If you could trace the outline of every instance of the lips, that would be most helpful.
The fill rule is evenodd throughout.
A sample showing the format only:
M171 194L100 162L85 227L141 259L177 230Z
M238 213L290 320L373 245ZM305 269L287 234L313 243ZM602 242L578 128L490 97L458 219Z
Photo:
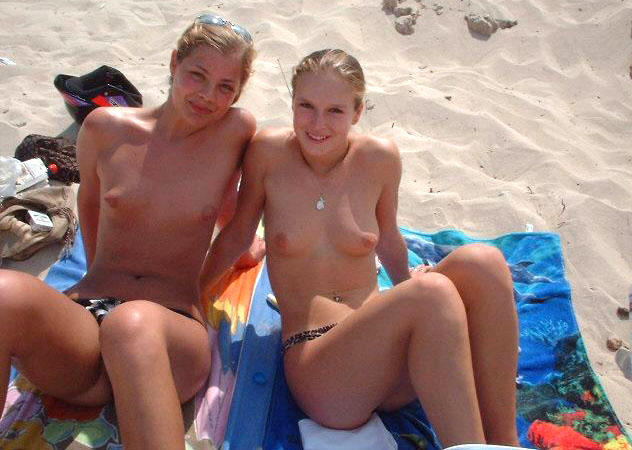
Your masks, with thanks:
M190 101L189 104L194 112L200 115L207 115L212 113L213 111L207 107L199 103L197 103Z
M309 132L306 132L307 137L311 140L317 142L323 142L329 138L329 136L323 135L314 134Z

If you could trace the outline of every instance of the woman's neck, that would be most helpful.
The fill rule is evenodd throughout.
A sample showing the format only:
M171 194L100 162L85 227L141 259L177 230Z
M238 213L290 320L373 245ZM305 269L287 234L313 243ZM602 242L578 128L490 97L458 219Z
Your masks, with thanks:
M322 155L305 154L301 147L299 142L297 141L299 152L307 166L318 176L326 176L332 172L336 168L342 164L349 152L351 139L347 139L347 145L343 148L332 151Z
M170 95L167 100L160 106L156 110L156 131L167 140L177 140L186 138L196 133L207 126L195 126L183 119L174 107L171 97Z

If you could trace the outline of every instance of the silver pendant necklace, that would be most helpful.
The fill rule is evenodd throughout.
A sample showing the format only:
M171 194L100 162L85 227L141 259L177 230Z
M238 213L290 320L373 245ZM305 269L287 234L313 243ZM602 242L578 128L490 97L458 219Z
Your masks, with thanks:
M323 195L321 192L319 199L315 202L315 206L316 210L321 211L325 208L325 198L324 200Z
M326 206L326 202L324 196L324 192L321 191L318 198L314 204L316 211L320 211L324 210ZM342 165L343 160L345 159L347 154L349 150L349 143L348 143L346 151L341 160L336 163L328 172L333 173L338 167ZM311 167L305 158L301 151L301 156L307 166L311 168ZM322 185L318 187L322 189ZM321 184L321 183L317 181L318 184Z

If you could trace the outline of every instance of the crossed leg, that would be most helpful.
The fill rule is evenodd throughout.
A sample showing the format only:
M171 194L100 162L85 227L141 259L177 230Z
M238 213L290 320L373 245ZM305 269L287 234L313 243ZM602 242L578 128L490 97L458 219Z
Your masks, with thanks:
M383 293L376 294L327 333L315 340L292 347L285 355L285 367L288 383L298 403L311 418L324 425L333 428L354 428L367 421L372 412L389 400L389 396L400 386L410 384L419 398L444 445L484 442L484 438L474 382L465 310L456 288L445 276L438 274L425 274L425 276L408 280ZM408 397L403 404L413 399Z

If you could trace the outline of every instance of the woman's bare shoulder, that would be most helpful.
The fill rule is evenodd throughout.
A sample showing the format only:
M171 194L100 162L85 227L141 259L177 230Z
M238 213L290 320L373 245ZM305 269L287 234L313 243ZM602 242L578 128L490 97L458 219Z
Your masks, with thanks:
M283 152L290 144L294 135L292 128L264 128L266 129L259 130L254 137L251 143L251 147L258 149L258 151L264 151L269 154L271 153L278 154Z
M399 161L400 157L398 148L394 141L390 139L367 134L358 134L352 136L352 144L357 150L358 155L363 159L369 162L380 164L391 162Z
M292 129L288 127L268 127L258 131L255 137L258 140L262 143L271 144L281 144L285 143L288 139L292 137L294 133Z
M147 108L119 107L99 107L88 115L81 128L86 127L94 132L101 133L112 138L125 137L132 137L139 133L146 133L151 131L154 126L158 110Z
M284 156L288 154L288 148L290 147L294 134L292 128L265 128L257 132L251 141L247 151L248 158L252 161L257 161L258 164L275 164L283 160Z
M112 127L131 126L151 119L155 117L155 110L147 108L123 107L99 107L90 113L86 118L84 125L87 123L97 127Z
M82 148L89 147L90 152L97 152L102 149L111 148L122 140L127 139L143 129L143 122L149 118L150 113L147 109L143 108L111 107L100 107L91 112L85 119L81 127L78 138L78 147L80 152Z
M236 129L240 133L247 135L249 139L253 136L256 130L256 120L252 113L244 108L236 107L232 107L227 114L227 116L231 129Z

